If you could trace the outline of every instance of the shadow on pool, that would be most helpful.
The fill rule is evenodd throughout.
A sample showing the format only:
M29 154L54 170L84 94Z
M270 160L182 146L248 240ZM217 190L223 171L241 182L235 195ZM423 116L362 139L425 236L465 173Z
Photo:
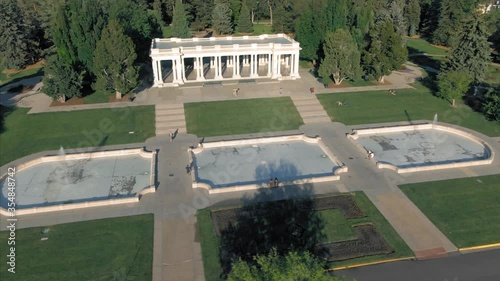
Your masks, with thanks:
M253 256L260 254L268 254L274 247L281 255L291 250L304 251L313 251L315 245L324 238L324 223L321 219L318 212L309 207L299 203L299 199L309 198L313 196L313 186L310 182L300 186L288 186L284 188L272 188L259 189L255 195L242 197L243 207L239 209L230 209L219 219L236 220L237 224L230 224L227 229L221 230L221 263L223 267L223 276L231 271L231 262L239 258L250 263L255 263ZM279 201L267 202L275 199L288 199ZM289 171L293 171L291 166Z

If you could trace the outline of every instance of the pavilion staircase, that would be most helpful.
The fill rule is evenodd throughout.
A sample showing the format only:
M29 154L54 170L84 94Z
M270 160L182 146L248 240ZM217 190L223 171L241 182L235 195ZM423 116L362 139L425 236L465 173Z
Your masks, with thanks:
M181 104L156 104L155 109L156 135L167 135L171 132L186 133L186 124L185 117L184 106L181 102Z
M303 120L304 124L317 123L326 123L331 122L331 120L318 100L314 94L309 94L311 95L291 96L292 100Z

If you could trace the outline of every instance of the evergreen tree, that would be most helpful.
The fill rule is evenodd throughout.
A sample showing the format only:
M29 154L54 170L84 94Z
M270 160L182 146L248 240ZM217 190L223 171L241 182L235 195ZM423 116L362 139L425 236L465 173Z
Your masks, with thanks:
M77 59L89 73L93 71L93 65L94 51L96 47L96 43L100 40L101 30L105 27L106 21L101 3L97 0L72 0L67 3L69 14L69 30L72 44L73 44L76 50Z
M417 32L420 22L420 15L421 13L419 0L406 0L406 4L404 12L405 20L407 24L408 28L408 32L407 30L409 36L413 36L417 34Z
M273 14L273 20L272 24L273 30L276 33L284 33L286 28L285 25L286 25L287 17L287 11L286 11L283 3L278 3L274 9Z
M372 78L378 79L379 82L384 82L384 75L389 75L392 71L401 67L401 66L406 60L408 54L406 49L403 45L402 39L395 31L392 22L387 20L377 22L370 32L369 37L369 44L367 49L363 54L363 65L367 74Z
M419 32L420 30L420 35L428 40L433 42L433 35L438 26L439 16L441 8L441 0L421 0L421 10Z
M137 85L138 73L138 69L134 64L137 57L132 39L126 35L123 27L117 21L111 20L102 33L101 39L97 44L94 60L94 72L97 76L97 80L95 86L96 89L106 91L115 91L118 98L132 90Z
M462 28L464 19L468 18L471 14L475 14L476 6L477 2L468 0L442 0L441 5L438 23L436 30L434 31L432 39L433 43L454 47L457 43L457 37L458 33Z
M212 6L210 1L202 0L193 0L192 2L192 6L194 10L194 21L191 25L199 26L201 30L209 26L211 21L211 6Z
M312 61L314 64L318 58L318 54L322 40L323 40L326 30L326 25L325 13L323 13L324 7L314 5L314 3L310 3L305 8L299 20L297 21L295 30L296 32L296 40L300 42L302 49L300 53L301 58Z
M407 34L408 26L404 16L405 4L404 0L393 0L389 5L389 17L392 22L396 32L404 41L404 36L408 35Z
M70 65L75 64L77 60L76 55L76 49L70 37L70 32L69 21L67 15L67 7L63 4L58 7L55 15L53 23L50 29L51 38L56 48L58 59L62 60L65 64Z
M231 0L231 8L233 16L233 21L234 23L238 22L239 24L239 19L241 11L242 6L244 1L238 0Z
M247 1L244 1L241 8L238 25L237 26L237 31L243 33L249 33L253 32L253 25L251 19L250 11L246 2Z
M228 4L224 3L220 3L216 4L212 14L212 26L216 33L217 34L230 34L233 32L232 13L232 12Z
M30 58L29 45L33 43L29 39L30 35L23 16L22 12L19 8L15 0L6 0L0 3L0 11L2 11L2 20L0 20L0 51L3 61L4 66L8 68L17 69L24 67Z
M44 70L43 86L41 91L52 98L64 102L67 98L76 97L81 97L82 81L82 77L72 66L67 64L65 59L60 58L57 54L48 58L45 65Z
M353 80L359 77L360 71L360 54L350 33L343 29L338 29L334 32L327 33L323 47L325 56L324 60L323 60L319 69L319 73L323 78L332 77L335 84L340 85L344 79L349 79Z
M460 32L458 36L458 44L451 51L450 57L443 67L445 71L455 71L468 73L475 83L482 81L485 78L487 69L491 59L490 55L491 51L487 37L488 35L484 23L481 16L476 14L469 19L465 24L464 28Z
M484 95L483 98L484 100L482 104L482 111L486 116L489 120L495 120L500 121L500 86L496 86L498 87L490 87Z
M174 6L172 25L171 23L172 29L172 35L173 37L182 38L190 38L191 36L190 32L189 31L188 22L186 16L186 11L184 5L181 0L177 0L175 7Z
M164 3L165 5L164 0L154 0L152 5L153 11L154 11L157 18L158 23L163 26L165 23L163 17Z
M256 265L250 265L241 259L233 264L232 269L228 276L228 281L255 281L278 280L297 280L320 281L339 281L338 276L337 278L324 272L324 264L314 256L308 252L301 253L293 251L289 252L286 256L279 256L274 249L267 255L259 255L254 258Z
M347 24L348 8L347 0L328 0L327 3L326 8L324 11L326 14L327 24L326 22L327 27L327 31L333 32L340 28L344 29L347 28Z
M454 107L457 99L461 99L465 94L469 88L470 84L472 80L470 74L466 72L456 71L445 71L440 72L437 78L438 95L446 99L453 105Z
M359 50L361 51L364 50L366 44L365 40L369 31L370 26L373 24L374 20L373 5L371 1L359 0L354 0L352 9L350 9L351 12L349 16L350 22L351 32Z

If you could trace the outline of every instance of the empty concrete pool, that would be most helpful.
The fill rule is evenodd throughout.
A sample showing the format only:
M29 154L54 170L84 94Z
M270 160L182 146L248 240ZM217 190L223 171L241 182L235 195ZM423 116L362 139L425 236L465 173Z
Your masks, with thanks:
M347 171L326 146L322 142L320 138L311 138L300 135L290 136L206 143L200 147L191 150L191 154L194 171L193 176L193 186L208 189L210 193L245 190L268 187L270 179L277 178L281 186L289 184L297 184L307 182L319 182L335 180L339 178L338 173Z
M478 137L470 133L450 127L432 124L420 124L422 125L402 126L355 130L353 134L349 136L361 147L364 152L372 151L378 167L383 168L389 168L397 171L401 173L478 165L490 164L493 159L493 154L487 144Z
M141 149L123 150L88 153L61 155L42 157L16 167L15 180L16 184L15 188L17 209L31 208L37 211L45 210L68 209L78 207L103 206L101 205L120 203L119 199L133 198L146 190L151 193L150 188L154 188L154 153L146 152ZM7 209L8 199L8 185L5 177L0 184L2 188L0 203L1 208Z

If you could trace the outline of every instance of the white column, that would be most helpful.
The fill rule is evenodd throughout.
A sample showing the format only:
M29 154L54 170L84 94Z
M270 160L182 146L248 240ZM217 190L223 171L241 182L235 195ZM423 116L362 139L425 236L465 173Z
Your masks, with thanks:
M210 57L210 68L214 68L215 64L215 57Z
M163 77L162 73L161 60L158 60L157 63L158 72L159 80L160 83L163 83Z
M233 67L233 71L232 78L235 78L236 76L236 67L237 67L235 62L236 60L235 61L235 56L233 55L234 56L230 57L233 63L232 65Z
M197 74L197 79L195 80L200 81L205 80L203 71L204 71L203 57L196 57L197 65L197 70L196 68Z
M185 64L184 59L182 56L180 60L181 62L181 79L184 84L187 80L185 74Z
M267 75L270 76L272 75L272 69L271 60L272 62L271 58L272 54L268 54L266 57L268 68Z
M254 71L254 66L253 55L250 56L253 56L249 59L250 67L250 77L253 77Z
M172 67L172 71L171 72L173 76L172 82L175 83L177 82L177 75L176 60L174 59L172 59L171 63Z
M153 73L154 77L154 85L156 86L158 84L159 80L157 64L157 60L153 59L152 64Z
M295 52L294 57L294 62L293 60L294 66L294 72L293 72L295 79L300 78L299 71L299 63L300 59L299 56L299 52Z
M241 78L240 71L240 55L237 55L236 58L236 78Z
M222 79L222 71L221 60L221 56L216 56L215 59L215 75L214 79Z
M259 55L256 54L252 56L255 58L252 62L254 67L253 77L258 77L259 75L258 76L259 60Z
M290 55L285 55L285 65L288 69L290 66Z

